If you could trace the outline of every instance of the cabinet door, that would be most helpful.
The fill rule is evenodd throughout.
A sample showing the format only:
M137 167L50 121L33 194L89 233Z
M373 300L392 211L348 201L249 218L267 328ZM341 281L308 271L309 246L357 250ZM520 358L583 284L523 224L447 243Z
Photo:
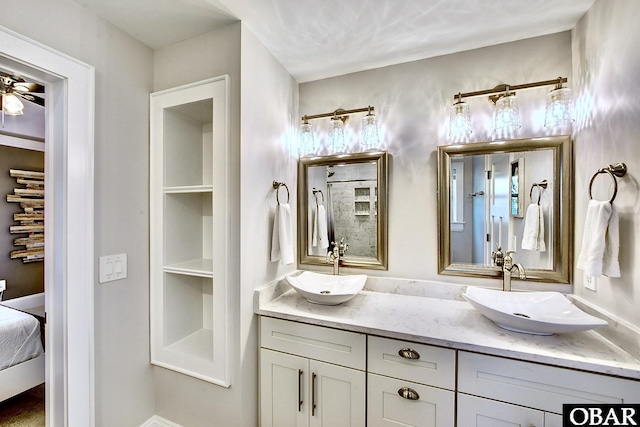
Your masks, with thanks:
M544 426L547 427L563 427L563 417L560 415L552 413L545 413L544 416L545 422Z
M544 412L527 408L458 393L457 418L457 425L464 427L544 427Z
M310 427L361 427L365 425L366 410L365 401L366 396L365 385L365 372L317 361L310 361L311 378L310 391L311 400L310 404L311 408Z
M367 397L368 401L368 427L392 427L402 426L425 427L454 427L454 392L397 379L368 373ZM398 393L407 389L408 396L403 397Z
M307 379L309 375L309 360L300 357L261 348L260 355L260 397L261 427L308 427L309 407L307 390L311 387Z

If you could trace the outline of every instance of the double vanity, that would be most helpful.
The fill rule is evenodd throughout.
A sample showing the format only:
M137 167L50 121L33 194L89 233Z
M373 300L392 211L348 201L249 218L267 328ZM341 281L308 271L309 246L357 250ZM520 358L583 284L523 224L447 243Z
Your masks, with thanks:
M438 147L438 271L441 275L501 279L501 290L413 280L372 277L371 271L388 269L388 154L368 153L300 159L298 183L298 263L302 266L328 271L328 258L333 264L334 276L307 271L297 272L255 291L254 310L260 317L260 422L263 427L315 426L338 427L428 426L435 427L491 427L511 425L542 427L562 427L563 404L640 404L640 333L570 295L554 292L510 292L512 276L524 282L519 289L540 290L537 282L552 283L570 292L572 241L572 173L570 136L561 136ZM328 213L328 248L317 237L319 211ZM367 275L338 275L341 267L366 269ZM527 204L535 209L538 224L528 224L524 211ZM525 228L536 230L535 247L524 243Z
M499 327L464 300L465 286L398 279L368 277L364 289L354 297L338 305L313 304L291 287L285 278L255 291L255 311L260 317L261 426L376 426L399 425L424 426L485 426L509 422L516 425L562 427L562 403L637 403L640 398L640 361L594 330L542 336L510 331Z

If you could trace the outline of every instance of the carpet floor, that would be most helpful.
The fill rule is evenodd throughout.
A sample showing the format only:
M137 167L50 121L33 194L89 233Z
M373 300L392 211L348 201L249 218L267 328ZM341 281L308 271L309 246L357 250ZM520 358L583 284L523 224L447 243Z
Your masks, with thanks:
M38 427L45 426L45 385L42 384L4 401L0 403L0 427Z

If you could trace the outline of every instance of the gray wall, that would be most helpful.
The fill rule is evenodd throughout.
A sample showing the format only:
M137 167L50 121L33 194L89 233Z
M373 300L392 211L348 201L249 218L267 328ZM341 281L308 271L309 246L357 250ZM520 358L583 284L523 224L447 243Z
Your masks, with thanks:
M448 124L449 110L455 93L491 88L502 82L517 84L568 76L571 84L571 33L565 32L557 34L377 69L306 83L300 85L300 114L315 114L340 108L351 109L373 104L378 115L381 133L391 155L389 198L389 270L384 272L375 271L370 274L458 283L479 284L486 286L499 285L494 280L438 276L437 265L438 237L437 210L437 146L450 144ZM545 97L549 87L518 92L523 123L519 137L531 137L545 134L544 121ZM471 98L469 102L472 113L473 131L468 142L488 141L492 139L491 106L486 98ZM351 120L346 126L357 126L353 131L357 133L358 120ZM317 128L329 125L318 120Z
M10 234L9 230L10 226L20 224L13 221L13 213L22 212L18 203L11 203L6 201L6 194L13 194L14 188L25 188L16 183L16 178L10 176L9 169L18 169L38 171L44 171L44 153L36 151L0 145L0 280L7 280L7 288L1 299L5 300L43 292L44 288L44 262L23 263L21 259L10 259L10 251L21 249L13 244L14 239L18 237L25 237L26 235Z
M72 0L22 0L18 7L4 8L0 18L1 25L95 67L95 231L94 240L96 273L94 282L86 285L95 287L95 345L96 427L138 426L151 416L155 411L153 371L149 363L149 250L148 180L149 94L152 90L153 74L153 51L128 35L112 26ZM98 256L128 253L128 279L98 285L97 276ZM25 20L25 10L33 12Z
M596 171L610 163L625 162L629 169L626 177L619 180L618 194L614 204L619 212L620 230L620 258L621 278L608 278L603 276L598 282L598 291L594 292L583 288L584 280L582 270L574 270L574 292L608 311L616 314L636 326L640 326L640 247L640 187L639 183L640 151L637 146L640 133L640 104L637 97L640 92L640 51L636 42L640 37L640 29L636 19L640 14L640 2L621 0L612 1L598 0L572 31L572 45L574 81L573 86L576 92L576 124L574 129L575 147L575 226L574 243L576 250L574 259L577 259L584 230L584 221L589 198L588 189L590 179ZM611 196L610 182L602 175L596 182L605 188L594 188L594 196L601 200Z
M223 388L162 368L155 368L156 414L186 426L257 426L258 412L258 323L253 311L253 293L255 289L295 269L295 263L286 266L268 261L276 199L272 184L273 179L286 182L291 193L290 202L295 216L297 162L292 153L296 134L298 94L297 84L245 26L236 24L155 51L154 91L225 74L231 77L231 137L233 148L230 167L233 172L231 209L236 220L229 230L234 247L230 265L231 388Z

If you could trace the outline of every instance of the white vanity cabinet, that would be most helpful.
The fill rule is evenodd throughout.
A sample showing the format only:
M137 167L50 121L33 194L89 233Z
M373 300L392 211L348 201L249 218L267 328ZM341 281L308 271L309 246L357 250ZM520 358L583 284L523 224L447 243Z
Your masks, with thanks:
M458 409L457 413L458 425L471 426L483 426L510 425L557 427L562 425L561 413L563 404L616 403L635 403L640 395L640 382L618 378L492 356L458 351Z
M518 360L340 330L261 316L261 357L260 414L262 427L316 426L383 427L409 426L420 427L495 427L506 426L541 427L562 427L563 404L623 403L637 404L640 393L640 381Z
M368 341L367 427L405 426L426 427L453 427L455 420L455 383L456 359L455 350L441 348L379 337L369 336Z
M264 317L261 320L260 381L260 418L262 427L356 427L365 425L366 389L365 371L366 335Z
M227 202L230 192L228 174L228 166L230 143L229 137L228 96L229 76L225 76L150 94L150 271L151 363L223 386L229 387L228 350L228 277L227 258L230 251L228 233L230 218Z

